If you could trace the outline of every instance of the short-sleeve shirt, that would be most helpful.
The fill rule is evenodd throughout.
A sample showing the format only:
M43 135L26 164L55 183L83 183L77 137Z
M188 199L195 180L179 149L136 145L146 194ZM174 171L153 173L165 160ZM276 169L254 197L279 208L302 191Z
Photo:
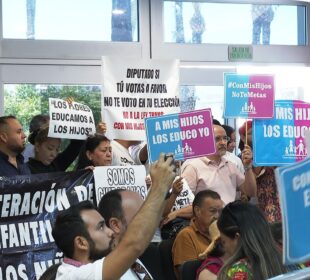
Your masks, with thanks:
M104 260L104 258L91 263L77 267L67 263L62 263L59 267L57 271L56 280L103 280L102 275L102 264ZM139 279L134 272L130 269L126 271L126 273L119 279L122 280L135 280ZM137 261L142 265L142 264L138 259Z
M200 233L194 222L194 217L191 221L190 225L181 230L177 235L172 248L172 252L174 267L182 264L186 261L198 259L199 255L204 252L207 247L210 243L210 239L205 235Z
M235 164L222 157L222 158L219 164L217 164L206 157L201 157L199 158L191 159L184 162L182 166L181 175L184 179L185 178L194 194L196 194L202 190L211 190L217 192L221 197L225 204L234 201L236 197L236 189L242 185L245 180L245 176L238 169Z
M136 164L134 160L129 153L128 149L116 141L114 139L112 142L111 140L112 154L112 166L123 166L134 165Z
M196 273L196 279L198 279L200 273L205 269L209 270L212 273L216 275L218 275L219 272L223 265L224 264L222 259L219 257L214 257L210 256L205 259L197 270Z

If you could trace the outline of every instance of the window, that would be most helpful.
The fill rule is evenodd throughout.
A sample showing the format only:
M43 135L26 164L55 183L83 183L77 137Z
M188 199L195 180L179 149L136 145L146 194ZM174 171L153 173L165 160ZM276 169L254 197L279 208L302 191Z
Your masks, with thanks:
M273 5L236 4L226 3L206 3L182 1L164 1L163 9L164 31L164 42L169 43L184 43L199 44L203 43L214 44L234 44L297 45L306 45L306 6Z
M52 97L55 98L65 99L72 96L76 102L82 103L87 105L93 110L96 125L101 119L101 87L97 85L90 86L90 85L83 86L79 85L63 85L41 84L4 84L4 115L14 115L21 123L26 131L28 130L29 124L32 117L38 114L48 114L48 98Z
M224 91L223 86L180 86L180 102L181 112L203 109L207 108L211 108L212 114L214 119L217 119L220 123L224 123L223 115L224 97Z
M290 100L299 100L310 103L310 95L307 94L310 90L309 78L310 74L310 67L292 66L286 66L267 66L261 67L257 66L247 67L237 67L237 74L270 74L274 75L275 81L275 100L283 100L285 99Z
M93 0L89 1L81 0L46 0L42 1L28 0L2 0L3 37L11 39L32 39L65 40L98 41L119 41L134 42L138 41L138 5L137 0L124 0L120 1L116 0Z

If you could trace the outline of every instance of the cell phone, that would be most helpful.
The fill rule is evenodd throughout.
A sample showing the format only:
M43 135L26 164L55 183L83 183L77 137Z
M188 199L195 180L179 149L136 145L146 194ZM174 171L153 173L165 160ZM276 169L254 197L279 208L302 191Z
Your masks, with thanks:
M165 161L170 157L172 157L173 159L172 163L173 162L174 162L174 154L172 153L167 153L167 155L166 153L164 157Z
M172 157L171 165L174 165L175 166L174 171L175 173L177 171L174 158L174 154L172 153L166 153L164 157L165 161L170 157Z

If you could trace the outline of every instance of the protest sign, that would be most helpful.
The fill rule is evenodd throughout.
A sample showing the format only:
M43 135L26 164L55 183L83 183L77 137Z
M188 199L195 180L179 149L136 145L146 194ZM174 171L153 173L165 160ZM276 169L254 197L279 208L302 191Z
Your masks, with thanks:
M48 136L54 138L76 139L80 139L82 140L86 139L88 135L93 135L96 131L94 118L91 110L88 106L80 103L74 102L68 102L64 100L55 98L49 98L49 112L50 116L49 127L49 131Z
M283 233L283 259L285 264L303 263L310 260L310 225L309 221L310 213L310 157L305 160L286 167L277 168L275 173L276 175L278 189L280 196L280 201L282 213Z
M140 140L145 140L144 123L144 118L158 116L169 113L175 113L179 112L179 61L175 60L148 60L130 59L122 57L103 57L103 85L102 100L103 118L109 128L107 131L107 137L111 139Z
M272 118L274 113L274 77L271 75L243 75L231 73L224 73L224 88L225 92L224 97L224 118L234 118L238 117L245 118Z
M175 200L175 202L171 210L171 212L174 211L181 209L188 206L188 205L192 205L192 204L194 200L195 196L191 190L186 180L184 179L182 179L183 183L183 187L181 192L179 194ZM170 189L170 193L172 193L172 189Z
M1 250L0 263L0 279L4 279L17 280L21 279L38 280L41 275L51 265L59 262L63 256L62 252L59 252L52 236L52 227L57 212L69 208L72 204L89 199L92 200L93 194L93 172L83 170L78 172L56 173L39 174L28 176L4 177L0 177L0 246Z
M149 118L145 119L145 124L147 136L148 151L150 163L158 159L161 152L166 153L173 153L175 160L181 160L203 156L215 153L214 135L213 130L211 109L204 109L195 111L176 114L172 114L154 118Z
M145 199L147 192L147 188L145 180L146 174L145 167L141 165L133 166L102 166L94 168L94 174L95 190L97 205L99 203L103 195L112 190L117 189L122 189L134 191L140 194L143 199Z
M308 152L306 147L305 138L305 133L310 127L310 104L300 101L283 100L275 102L275 116L273 119L259 120L253 120L253 147L254 165L269 166L280 166L299 161L305 158Z

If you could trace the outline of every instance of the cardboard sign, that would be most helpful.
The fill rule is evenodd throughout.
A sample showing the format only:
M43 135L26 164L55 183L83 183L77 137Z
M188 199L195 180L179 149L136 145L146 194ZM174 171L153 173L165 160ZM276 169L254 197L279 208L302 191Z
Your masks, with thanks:
M48 136L54 138L77 139L83 140L96 132L95 123L92 111L88 106L80 103L74 102L68 102L64 100L55 98L49 98L49 112L50 116L49 127L49 131Z
M276 168L276 174L277 184L280 196L280 200L282 212L283 230L283 257L285 264L302 263L310 260L310 221L309 223L310 215L310 158L307 159L298 163L286 167Z
M138 193L145 199L147 192L147 188L145 180L146 174L145 167L142 165L134 165L130 166L103 166L94 168L95 191L97 204L99 203L103 195L108 192L115 189L124 189L134 191Z
M107 137L111 139L140 140L145 140L144 122L144 118L159 116L166 114L176 113L180 111L179 106L179 60L154 60L130 59L122 57L103 57L103 83L102 100L103 118L109 128L107 131Z
M282 100L284 101L276 101L275 106L275 116L273 119L263 120L254 120L253 125L253 146L254 164L264 166L278 166L285 165L299 161L306 157L308 152L306 146L305 139L305 133L310 129L310 104L300 101Z
M274 113L274 77L271 75L244 75L225 73L224 76L224 88L225 92L224 97L224 118L234 118L238 117L245 118L272 118Z
M170 153L174 155L175 160L183 160L185 159L199 157L215 153L214 135L213 130L211 109L206 109L189 112L167 115L155 118L147 118L145 122L147 137L149 159L152 163L158 159L161 152L166 153Z

